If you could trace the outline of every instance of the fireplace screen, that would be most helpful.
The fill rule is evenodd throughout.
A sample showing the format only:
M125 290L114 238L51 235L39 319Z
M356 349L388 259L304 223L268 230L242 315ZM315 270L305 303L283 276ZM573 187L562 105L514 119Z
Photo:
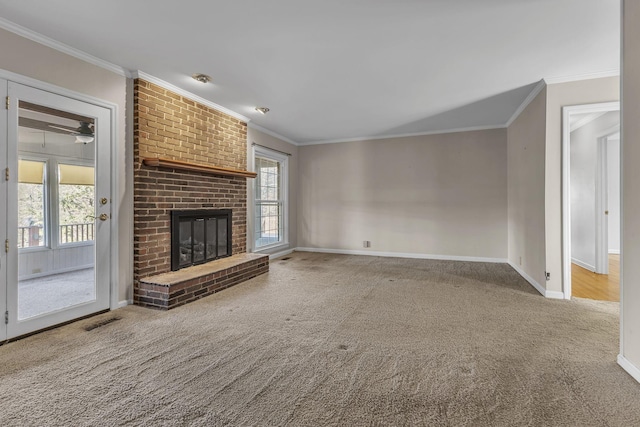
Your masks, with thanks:
M172 271L206 262L231 255L232 241L232 218L231 209L223 210L195 210L171 211L172 226L171 231L171 267Z

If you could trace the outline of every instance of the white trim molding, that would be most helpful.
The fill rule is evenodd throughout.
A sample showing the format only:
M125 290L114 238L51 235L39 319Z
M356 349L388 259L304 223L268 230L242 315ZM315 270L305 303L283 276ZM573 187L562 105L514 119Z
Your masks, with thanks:
M435 135L466 132L497 129L504 129L506 125L485 125L483 126L478 126L461 128L447 129L414 133L366 136L360 137L347 138L328 140L323 140L297 143L302 146L314 145L333 144L351 142L389 139Z
M258 125L254 122L250 122L246 125L250 128L266 134L295 146L299 146L300 144L284 136L270 130L259 125Z
M547 290L534 279L515 264L511 262L508 262L509 265L538 291L542 295L546 298L553 299L565 299L563 292L551 291Z
M634 365L620 353L617 358L617 363L630 375L637 381L640 382L640 369Z
M475 257L463 256L441 255L414 253L386 252L340 249L301 247L296 247L295 252L311 252L337 254L354 255L373 256L399 258L423 259L457 261L478 262L492 263L507 263L507 260L502 258Z
M538 82L537 84L525 99L516 110L510 118L505 124L504 127L508 128L520 115L526 108L538 95L547 85L544 79Z
M595 79L599 78L614 77L620 77L620 69L612 69L599 72L589 73L577 75L567 76L561 76L544 78L544 79L548 85L553 84L565 83L577 81Z
M289 255L294 252L294 249L290 249L282 251L275 253L269 254L269 259L272 260L288 255ZM259 253L261 252L257 252L255 253Z
M579 266L592 272L594 272L596 271L596 267L585 262L584 262L572 257L571 259L571 263Z
M131 300L124 300L118 302L115 308L116 309L122 308L133 304L133 301ZM114 309L113 307L112 310Z
M136 71L132 72L131 77L135 79L141 79L183 96L195 102L202 104L215 110L238 119L246 123L249 123L251 119L227 108L199 96L172 84L137 69Z
M94 56L73 47L57 41L39 33L0 17L0 28L4 29L8 31L30 40L81 60L112 72L124 77L131 77L131 72L125 68Z
M572 114L592 113L614 111L620 111L620 101L567 106L562 107L562 138L561 142L562 162L561 168L562 190L562 214L562 264L563 268L562 277L562 288L565 299L570 299L572 294L571 277L571 202L570 169L571 165L570 160L570 118Z

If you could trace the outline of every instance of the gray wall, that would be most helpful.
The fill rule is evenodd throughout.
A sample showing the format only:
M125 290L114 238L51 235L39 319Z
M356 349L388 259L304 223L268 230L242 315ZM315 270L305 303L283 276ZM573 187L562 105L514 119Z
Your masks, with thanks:
M545 213L544 209L546 106L546 87L532 101L512 124L507 128L508 145L508 260L519 268L544 288L545 278Z
M640 312L640 217L640 166L640 121L638 116L640 112L640 37L640 2L636 0L623 0L623 23L622 78L623 82L622 117L622 139L623 201L622 282L621 331L621 361L631 364L627 368L640 381Z
M505 259L507 255L507 133L505 129L308 146L300 146L299 180L299 219L298 246L330 249ZM362 244L365 239L371 241L371 247L365 250Z

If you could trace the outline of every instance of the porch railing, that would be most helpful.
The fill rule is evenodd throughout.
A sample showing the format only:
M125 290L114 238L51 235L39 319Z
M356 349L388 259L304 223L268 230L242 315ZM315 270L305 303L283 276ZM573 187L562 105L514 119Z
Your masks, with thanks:
M63 224L59 226L59 240L60 244L73 243L77 242L90 241L94 240L94 223L78 223L74 224ZM44 228L41 226L27 226L25 227L18 227L18 248L36 247L44 245Z

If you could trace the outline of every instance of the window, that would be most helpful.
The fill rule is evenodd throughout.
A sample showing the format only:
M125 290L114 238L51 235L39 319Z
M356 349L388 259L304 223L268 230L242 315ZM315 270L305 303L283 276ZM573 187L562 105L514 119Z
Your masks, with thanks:
M287 190L286 181L287 157L266 149L256 147L254 161L256 176L254 183L255 187L254 204L255 213L254 222L254 233L255 249L263 249L288 243L286 234Z
M18 247L22 248L44 246L46 233L45 228L45 191L46 161L20 159L18 165Z
M59 163L58 168L58 201L59 243L62 244L89 241L94 240L94 221L89 219L94 213L94 167Z
M54 158L33 160L20 157L18 169L18 248L52 247L75 243L94 241L94 222L92 218L94 214L94 167L57 162ZM56 174L52 175L53 170Z

